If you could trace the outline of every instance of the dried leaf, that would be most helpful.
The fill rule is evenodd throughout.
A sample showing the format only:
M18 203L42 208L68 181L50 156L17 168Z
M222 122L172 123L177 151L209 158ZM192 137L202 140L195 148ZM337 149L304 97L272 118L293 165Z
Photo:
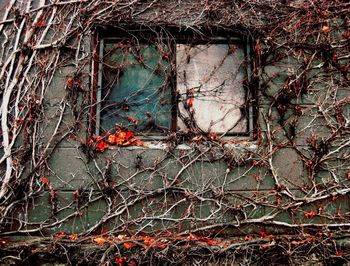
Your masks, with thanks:
M344 39L349 40L350 38L350 32L345 32L347 33L343 33L342 36Z
M60 233L57 233L53 236L60 238L62 238L66 236L67 235L63 232L58 232Z
M39 20L35 25L38 27L44 27L45 26L45 22L41 20Z
M147 246L151 246L154 242L154 239L148 236L146 236L141 239L143 240L145 245Z
M194 141L201 142L203 138L203 136L202 135L198 135L194 137L193 136L192 141Z
M127 120L132 123L136 125L138 124L138 120L133 117L127 117Z
M191 97L187 99L187 107L189 108L193 107L193 103L194 99L195 98Z
M124 264L126 261L126 257L117 257L115 261L118 266L120 266L124 265Z
M109 143L108 145L105 141L101 140L102 141L98 141L95 148L96 151L100 151L102 152L107 148L109 147Z
M125 249L129 249L133 247L137 246L135 243L131 242L126 242L124 243L123 244L123 245Z
M345 254L345 252L341 251L337 251L336 254L336 256L344 256Z
M199 238L197 235L190 233L187 238L187 240L198 240Z
M261 237L265 238L269 238L269 239L274 237L271 235L267 235L266 232L262 231L261 231L259 232L258 232Z
M211 246L212 245L217 245L218 243L218 241L213 239L208 238L204 238L200 240Z
M110 133L109 132L107 136L98 136L90 137L88 141L88 145L97 151L103 152L103 151L111 145L126 146L135 145L140 146L144 144L143 142L138 140L135 136L133 132L129 131L124 131L120 129L118 129L116 133Z
M350 171L346 173L346 177L349 181L350 180Z
M67 86L70 88L74 87L73 86L73 78L68 78L67 82Z
M256 54L259 56L261 56L262 53L260 44L257 42L255 45L254 49Z
M69 235L69 238L74 241L78 239L78 234L73 234Z
M117 143L117 141L118 139L116 134L111 134L107 137L106 142L108 143L112 145L118 144Z
M314 211L311 211L307 212L304 214L305 218L310 218L310 219L314 217L315 216L315 212Z
M215 133L211 133L210 132L209 137L211 140L216 140L217 138L217 134Z
M331 28L328 26L324 25L322 28L322 31L325 33L327 33L331 31Z
M94 238L93 241L98 244L101 245L108 241L108 239L104 237L96 237L98 238Z

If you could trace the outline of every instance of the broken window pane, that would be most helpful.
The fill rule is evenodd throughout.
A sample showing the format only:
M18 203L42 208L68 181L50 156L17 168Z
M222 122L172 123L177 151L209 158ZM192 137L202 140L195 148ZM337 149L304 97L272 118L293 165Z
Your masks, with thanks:
M176 51L177 83L177 89L180 94L180 100L178 114L178 128L183 131L194 130L197 128L205 132L228 133L246 133L248 130L248 120L244 110L245 106L245 92L243 84L246 77L246 72L244 66L245 58L244 49L236 45L220 44L194 45L184 44L176 44Z
M133 45L128 41L124 42L106 41L104 46L103 57L103 64L101 102L101 126L104 131L109 130L115 127L115 125L126 127L136 132L149 132L170 130L172 119L171 104L172 106L172 92L170 84L169 75L171 71L169 62L163 59L163 55L168 48L163 45L143 44Z

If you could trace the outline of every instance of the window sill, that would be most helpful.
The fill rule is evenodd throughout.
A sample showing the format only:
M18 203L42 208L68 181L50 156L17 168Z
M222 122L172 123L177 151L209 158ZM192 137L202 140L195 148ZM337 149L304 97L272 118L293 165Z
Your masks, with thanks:
M210 146L214 148L222 148L229 149L238 153L250 151L252 152L256 150L258 146L256 140L252 140L250 137L246 137L232 138L229 137L222 139L222 141L205 141L200 143L193 141L179 144L172 149L179 150L190 150L196 148L196 149L205 150ZM162 150L166 151L171 147L171 143L160 140L150 140L140 139L145 142L143 146L132 146L122 147L124 149L133 150L140 150L149 149L158 150ZM122 148L117 146L111 146L107 149L114 150Z

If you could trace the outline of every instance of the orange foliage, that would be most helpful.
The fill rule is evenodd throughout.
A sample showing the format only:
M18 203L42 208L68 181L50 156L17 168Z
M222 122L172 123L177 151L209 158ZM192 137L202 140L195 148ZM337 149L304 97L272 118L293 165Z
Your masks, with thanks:
M58 232L60 233L57 233L53 236L60 238L62 238L66 236L67 235L63 232Z
M100 142L99 140L96 144L95 149L96 151L100 151L102 152L107 148L110 146L105 142L102 140Z
M125 249L129 249L133 247L137 246L135 243L131 242L126 242L124 243L123 244L123 245Z
M69 235L69 237L70 239L75 241L76 240L78 239L78 234L73 234Z
M191 232L187 237L188 240L198 240L199 239L195 234L191 234Z
M322 31L325 33L327 33L331 31L330 27L325 25L325 26L322 27Z
M147 236L143 237L142 240L143 240L145 245L148 246L149 246L153 245L155 241L154 238Z
M162 249L166 248L166 247L165 243L157 240L153 237L147 236L145 236L141 238L143 241L145 246L151 246L156 247Z
M109 240L105 237L96 237L98 238L94 238L93 241L98 244L101 245L107 242Z
M264 238L273 238L273 236L272 235L268 235L263 231L259 231L261 232L258 232L261 237Z
M117 257L115 261L118 266L120 266L124 265L124 264L126 261L126 257Z
M97 136L91 137L88 141L88 145L94 148L94 150L102 152L111 145L124 146L122 147L134 145L139 146L143 145L143 142L139 140L135 137L134 133L130 131L124 131L120 129L118 129L116 133L109 133L108 135L104 136Z
M311 211L307 212L304 214L305 218L313 218L315 216L315 212L314 211Z

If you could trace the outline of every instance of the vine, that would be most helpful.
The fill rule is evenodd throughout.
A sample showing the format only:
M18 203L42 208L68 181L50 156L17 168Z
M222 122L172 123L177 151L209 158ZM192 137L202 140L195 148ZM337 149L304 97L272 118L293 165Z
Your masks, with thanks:
M349 255L347 248L339 246L350 227L348 206L350 177L349 150L350 101L349 90L350 47L349 4L347 0L281 1L270 0L230 1L138 1L81 0L77 1L24 1L10 0L1 11L0 32L1 139L0 235L1 261L17 263L36 260L51 261L48 254L57 252L54 258L68 264L99 263L103 265L118 264L167 264L204 263L200 256L215 264L238 262L260 264L268 261L283 264L295 264L306 259L304 254L314 254L315 260L326 264L347 262ZM166 105L167 86L176 80L176 53L172 47L177 37L185 32L193 42L211 43L207 36L215 36L216 32L239 36L248 43L249 50L241 64L249 76L242 83L249 94L239 106L239 117L234 125L221 135L204 129L196 119L198 112L194 107L199 98L206 94L215 95L221 87L209 92L202 86L172 93L170 111L174 114L182 108L177 118L187 130L180 131L159 124L152 113L146 113L147 122L130 115L122 116L127 124L96 134L96 111L125 72L126 64L109 65L108 57L101 58L98 50L101 32L128 35L127 41L118 43L113 49L127 52L141 67L150 68L142 54L142 42L147 41L160 53L160 58L154 72L163 82L154 96L163 99L159 110ZM97 102L94 88L98 87L98 72L101 65L106 69L109 92ZM248 123L248 115L254 116L254 126L246 137L227 137L232 129ZM162 133L162 140L149 142L139 131L142 127ZM128 115L135 106L126 101L106 107ZM218 68L228 56L236 53L241 47L232 45ZM44 218L37 220L38 208ZM209 80L215 75L215 71L205 78ZM26 235L27 240L13 240ZM58 166L57 162L66 163L65 167ZM76 168L70 160L78 162Z

